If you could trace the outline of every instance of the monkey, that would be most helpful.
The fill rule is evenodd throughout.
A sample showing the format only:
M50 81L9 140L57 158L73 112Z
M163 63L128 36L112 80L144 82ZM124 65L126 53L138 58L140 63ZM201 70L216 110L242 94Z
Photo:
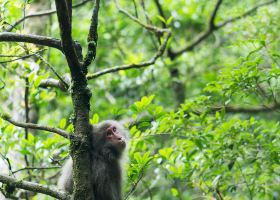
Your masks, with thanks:
M121 171L121 167L120 162L124 151L127 145L128 136L128 132L118 121L108 120L92 126L93 141L92 142L92 153L91 151L92 159L92 166L88 166L92 168L92 175L90 176L95 197L96 200L121 200L121 184L122 180ZM58 181L58 188L67 192L72 193L73 191L73 177L72 179L73 171L73 162L70 157L62 169L61 175Z

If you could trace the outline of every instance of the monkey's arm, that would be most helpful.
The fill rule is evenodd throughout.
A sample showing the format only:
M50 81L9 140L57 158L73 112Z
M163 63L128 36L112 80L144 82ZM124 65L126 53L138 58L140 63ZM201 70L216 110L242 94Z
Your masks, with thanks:
M72 178L73 172L72 168L73 166L73 162L71 158L69 158L66 162L66 163L63 167L61 173L61 175L58 181L58 188L62 190L66 191L70 193L72 193L73 189L73 176Z

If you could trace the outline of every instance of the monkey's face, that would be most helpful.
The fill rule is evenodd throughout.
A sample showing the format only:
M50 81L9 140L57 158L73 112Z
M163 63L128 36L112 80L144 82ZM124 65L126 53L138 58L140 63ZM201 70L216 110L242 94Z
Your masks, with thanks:
M121 132L120 127L115 126L117 125L112 124L112 125L107 128L106 127L105 134L105 141L106 139L107 143L111 143L114 146L120 150L123 150L125 148L126 144L125 138L123 136Z
M108 155L109 154L114 156L112 157L118 158L120 157L126 146L126 137L127 137L125 128L119 123L117 121L109 120L101 123L93 127L94 141L94 148L99 152L104 155L104 154Z

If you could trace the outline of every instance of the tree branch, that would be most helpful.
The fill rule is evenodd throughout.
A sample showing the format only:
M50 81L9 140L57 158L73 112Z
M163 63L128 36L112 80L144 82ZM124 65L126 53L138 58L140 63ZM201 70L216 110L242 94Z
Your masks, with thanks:
M87 40L88 44L88 51L86 56L84 60L84 66L83 66L86 73L87 73L87 68L95 58L96 56L96 49L98 38L98 34L97 30L98 24L98 17L100 0L96 0L95 2L95 6L93 10L91 21L91 23Z
M55 48L59 50L62 50L61 41L58 39L53 38L45 36L34 35L30 34L21 34L5 32L1 32L3 33L0 33L0 42L8 42L6 41L13 42L22 42L31 43L39 45L51 47Z
M57 190L57 189L51 188L47 186L31 182L20 180L18 180L7 175L1 174L0 175L0 182L11 185L12 186L30 191L34 191L33 192L45 194L58 199L64 200L68 200L70 199L70 195L69 194L62 191Z
M62 167L60 166L52 166L50 167L26 167L13 171L12 170L12 174L18 173L18 172L26 170L48 170L55 169L59 169Z
M217 28L215 26L215 21L217 13L220 7L220 4L221 6L223 0L218 0L212 13L211 17L209 21L209 29L213 29Z
M81 70L81 65L78 59L74 42L73 43L71 32L72 27L71 26L71 16L69 16L69 13L72 13L68 11L69 8L67 2L66 4L66 0L55 0L56 7L58 20L59 22L61 39L62 41L62 48L67 60L71 73L72 78L83 76L83 74Z
M268 2L261 3L255 6L241 15L240 15L236 17L234 17L221 23L217 25L216 24L216 28L221 28L226 25L230 23L234 22L242 18L246 17L255 12L261 7L263 7L277 2L277 0L273 0L269 1L266 1Z
M222 107L224 106L218 107L212 107L211 110L212 112L221 111L223 109L225 109L225 112L232 113L248 113L255 114L259 113L272 112L277 110L280 109L280 105L276 104L272 105L266 106L265 105L252 107L246 107L230 106Z
M59 80L54 79L52 78L48 78L50 79L42 80L41 82L39 86L39 87L43 88L52 87L57 88L64 92L66 92L68 89L69 88L64 86L66 85L64 84Z
M50 132L55 133L65 138L69 139L71 135L72 138L73 136L71 134L61 129L52 127L45 126L31 123L27 123L19 122L12 120L11 117L5 114L0 114L0 118L1 118L6 121L7 121L12 124L19 127L24 128L28 128L33 129L46 131Z
M154 0L155 3L158 11L161 17L164 17L162 18L166 19L163 9L159 1L160 0ZM163 28L167 28L166 22L165 24L162 20L161 23Z
M56 10L48 10L46 11L41 11L31 14L25 16L18 20L14 23L8 28L4 31L10 32L11 31L18 25L24 21L29 18L39 17L51 15L56 13ZM81 6L91 1L92 0L85 0L75 5L73 5L73 8L76 8Z
M47 49L42 49L34 53L26 55L20 56L11 56L9 55L5 56L1 56L0 54L0 57L16 57L16 58L9 60L4 61L0 61L0 65L1 64L7 63L19 60L22 60L36 55L41 52L46 50Z
M68 82L67 84L66 81L65 82L63 78L62 78L51 64L41 56L39 55L36 56L41 59L50 69L56 76L59 80L62 85L63 83L64 87L65 88L69 88Z
M182 50L174 51L170 50L169 55L171 59L174 59L179 56L185 52L191 51L198 45L203 41L209 37L213 32L223 27L228 24L236 21L251 14L257 10L259 8L277 2L277 0L273 0L263 3L260 4L247 11L241 15L230 19L223 22L217 25L214 23L216 16L218 10L222 2L222 0L218 0L210 19L209 24L208 30L201 34L192 42L181 49Z
M117 0L114 0L117 7L119 11L128 17L132 20L140 25L146 29L153 32L161 34L167 32L169 32L169 30L167 29L158 28L158 27L143 23L142 21L135 17L131 14L122 8L120 6Z
M106 74L119 71L122 70L126 70L135 68L139 69L140 68L149 66L155 63L158 58L162 56L166 48L167 43L171 35L171 32L168 31L165 39L161 46L159 48L156 54L148 61L140 63L134 64L135 63L121 66L117 66L105 69L95 73L91 74L90 73L87 77L88 80L93 79Z

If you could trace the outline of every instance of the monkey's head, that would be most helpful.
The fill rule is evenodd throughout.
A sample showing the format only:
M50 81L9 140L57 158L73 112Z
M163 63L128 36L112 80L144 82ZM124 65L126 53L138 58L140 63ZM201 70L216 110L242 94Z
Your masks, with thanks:
M126 146L127 142L127 131L119 122L111 120L108 120L93 126L93 147L97 153L101 154L101 155L109 160L114 159L119 159L121 156Z

